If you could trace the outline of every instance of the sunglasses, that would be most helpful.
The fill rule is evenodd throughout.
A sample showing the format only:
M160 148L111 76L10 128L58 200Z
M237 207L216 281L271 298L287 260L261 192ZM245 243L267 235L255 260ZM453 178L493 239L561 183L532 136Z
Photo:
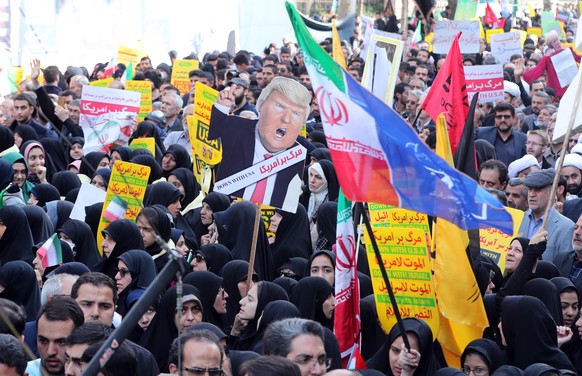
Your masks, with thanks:
M183 371L187 371L186 372L191 375L202 376L208 373L209 376L222 376L223 372L222 368L208 368L192 367L190 368L186 367L182 367Z
M115 268L115 274L119 273L122 278L123 278L128 274L131 272L127 269L119 268Z

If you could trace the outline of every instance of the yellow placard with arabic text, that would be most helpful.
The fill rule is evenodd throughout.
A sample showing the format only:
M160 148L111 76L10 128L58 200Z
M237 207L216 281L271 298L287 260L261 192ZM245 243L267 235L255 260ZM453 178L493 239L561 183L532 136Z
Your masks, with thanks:
M486 37L486 41L487 43L491 43L491 35L496 34L500 34L504 33L504 30L502 29L487 29L486 31L485 29Z
M513 234L506 234L495 228L481 229L479 230L480 240L480 246L482 254L489 257L497 263L497 264L503 273L505 269L505 259L509 245L512 239L519 235L518 234L519 228L523 219L524 212L513 208L505 207L505 208L510 214L513 221Z
M262 217L267 234L267 237L272 237L276 236L276 234L270 231L271 218L272 218L275 213L275 207L270 206L261 204L260 208Z
M144 138L137 138L133 139L131 143L127 146L132 150L141 149L146 149L150 151L155 158L156 156L155 138L153 137L146 137Z
M528 35L532 34L538 36L538 37L542 37L542 28L540 27L528 27L527 29L527 33Z
M150 167L123 161L116 161L112 169L111 175L108 186L97 233L97 243L100 254L104 254L101 245L103 241L102 231L108 226L109 222L103 215L107 210L115 195L125 201L128 205L124 218L135 222L137 216L141 209L150 173Z
M222 147L220 139L216 140L208 140L208 136L212 106L216 102L218 95L217 91L197 81L195 88L194 107L194 113L192 123L189 123L189 133L193 155L197 155L202 161L209 165L213 166L219 163L222 159Z
M125 86L126 90L131 91L139 92L141 94L140 101L140 108L138 116L138 122L143 121L148 114L152 111L152 85L150 81L145 81L131 80L126 82Z
M438 335L439 315L435 294L430 260L424 231L417 229L385 228L377 228L373 230L392 289L402 318L413 317L418 318L426 322L432 330L434 339ZM366 234L366 248L374 292L378 316L383 329L388 333L396 323L396 317L384 282L367 231Z
M90 86L101 87L107 88L108 86L114 79L113 77L109 77L104 79L92 81L89 84Z
M130 64L131 61L133 64L134 70L137 65L138 61L138 51L139 50L121 46L118 49L117 59L117 63L120 64L124 64L127 68Z
M373 228L380 227L393 227L416 228L420 229L428 233L430 232L428 218L426 214L413 211L389 205L370 203L368 207L369 208L371 223Z
M173 64L172 69L171 84L180 90L180 92L182 95L190 91L190 84L189 73L190 71L198 69L200 63L196 60L175 60Z

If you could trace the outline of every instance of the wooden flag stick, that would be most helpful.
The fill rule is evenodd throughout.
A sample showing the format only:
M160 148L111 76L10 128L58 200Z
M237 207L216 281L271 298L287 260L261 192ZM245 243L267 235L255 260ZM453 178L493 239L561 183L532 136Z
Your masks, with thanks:
M556 172L555 175L549 196L551 201L549 201L545 211L544 216L543 222L541 228L541 232L546 230L549 213L553 205L552 203L555 196L560 176L560 170L561 170L566 153L569 140L575 120L576 116L579 106L579 99L582 94L582 74L580 74L577 87L573 111L572 111L562 145L561 153L555 167Z
M259 227L260 221L262 217L261 214L260 205L256 205L255 223L254 221L253 236L251 246L248 271L247 276L247 294L251 287L251 284L254 267L254 262L256 254L256 249Z

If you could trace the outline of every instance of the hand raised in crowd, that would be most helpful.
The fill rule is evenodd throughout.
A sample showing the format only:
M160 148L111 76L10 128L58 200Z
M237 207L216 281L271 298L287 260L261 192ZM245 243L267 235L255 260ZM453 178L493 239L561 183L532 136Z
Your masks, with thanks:
M235 96L230 87L226 87L226 88L219 92L217 102L219 104L227 107L230 109L234 108L235 102Z
M31 64L31 72L30 77L32 81L35 85L39 85L38 78L41 72L40 63L41 65L40 60L36 59L35 58Z
M410 352L403 343L402 348L399 357L399 361L402 368L401 376L411 376L419 365L421 355L417 350L410 348Z
M531 245L540 243L548 241L547 240L548 232L544 230L545 231L541 231L541 228L539 231L534 234L530 240L529 244Z
M48 183L46 175L47 170L45 166L38 166L35 168L35 172L38 178L42 184L46 184Z
M521 77L524 71L524 60L523 58L520 58L515 62L514 75L516 83L521 81Z
M60 120L64 122L65 121L70 117L70 115L69 111L62 107L58 105L56 106L55 107L55 114Z

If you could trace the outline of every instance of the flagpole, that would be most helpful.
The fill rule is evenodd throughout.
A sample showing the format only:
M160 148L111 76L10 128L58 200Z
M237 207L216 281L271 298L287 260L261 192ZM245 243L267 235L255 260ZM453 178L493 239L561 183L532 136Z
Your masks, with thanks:
M256 247L258 235L259 226L261 217L260 205L257 205L256 208L255 218L253 232L253 236L251 246L247 276L247 294L251 287L251 284L254 267L254 262L256 254Z
M561 154L556 164L555 170L556 170L549 198L553 199L555 196L560 176L560 170L561 170L566 153L569 140L575 120L579 105L580 100L576 100L574 104L573 110L571 114L566 132L562 145ZM553 205L553 204L548 203L545 211L544 216L543 222L541 228L541 232L546 230L549 213ZM578 99L582 94L582 74L580 74L578 85L575 98Z
M384 283L388 292L392 306L397 322L398 327L402 337L403 342L408 350L410 350L410 344L408 340L400 312L391 286L389 280L375 237L371 227L370 221L366 213L362 202L356 203L363 214L364 222L369 235L370 240L373 247L377 262L380 268Z

